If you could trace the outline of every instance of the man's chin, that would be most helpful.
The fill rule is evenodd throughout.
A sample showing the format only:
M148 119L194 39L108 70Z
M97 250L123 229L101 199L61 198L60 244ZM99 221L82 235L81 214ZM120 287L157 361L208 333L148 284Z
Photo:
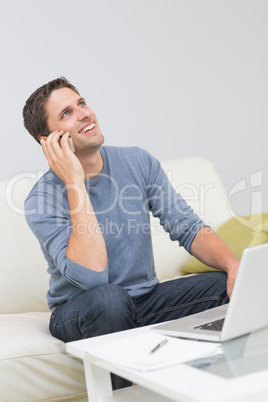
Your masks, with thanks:
M104 142L104 138L102 135L102 137L88 143L83 145L79 144L76 149L76 154L79 158L79 155L87 155L96 153L103 144Z

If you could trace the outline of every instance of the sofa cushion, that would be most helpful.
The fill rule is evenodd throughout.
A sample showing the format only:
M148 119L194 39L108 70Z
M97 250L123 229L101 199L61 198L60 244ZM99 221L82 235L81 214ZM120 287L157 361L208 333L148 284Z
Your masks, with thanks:
M86 388L83 365L82 361L71 358L66 354L65 343L51 336L48 329L50 313L44 313L39 313L5 314L0 315L0 335L1 339L0 358L0 379L1 401L10 402L19 402L23 401L32 402L54 400L66 400L72 397L79 397L86 396Z
M234 217L230 219L218 229L217 233L228 245L236 256L240 259L243 251L246 248L268 243L268 212L263 214L256 214L252 216L240 217ZM202 263L194 257L192 257L189 263L184 266L182 271L182 275L212 271L216 271L214 269L209 267Z

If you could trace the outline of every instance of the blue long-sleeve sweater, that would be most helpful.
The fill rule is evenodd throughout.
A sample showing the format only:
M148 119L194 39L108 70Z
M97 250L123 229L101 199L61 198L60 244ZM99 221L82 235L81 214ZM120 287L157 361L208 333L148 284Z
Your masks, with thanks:
M38 239L45 258L48 264L48 271L50 275L50 282L47 297L49 308L53 311L57 306L80 292L111 282L120 285L133 297L142 295L151 290L158 282L155 272L150 229L150 211L158 217L165 230L169 232L171 240L176 240L189 252L194 238L199 229L205 225L186 203L179 194L175 192L157 160L147 152L139 148L108 147L102 146L100 150L104 163L103 171L98 177L86 181L86 187L106 244L108 259L107 268L102 272L97 272L86 268L68 259L66 254L71 228L71 221L65 184L50 170L40 179L31 191L25 202L25 212L27 221L31 229ZM73 228L81 233L86 228L81 224Z

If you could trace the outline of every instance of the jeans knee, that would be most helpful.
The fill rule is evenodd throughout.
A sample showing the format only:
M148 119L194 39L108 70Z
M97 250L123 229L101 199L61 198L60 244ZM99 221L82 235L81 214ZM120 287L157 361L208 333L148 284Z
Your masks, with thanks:
M50 330L52 335L67 342L79 339L102 335L109 333L130 329L135 327L136 317L136 312L132 300L126 291L118 285L108 284L94 289L82 292L68 301L63 305L58 307L53 314L50 324Z
M96 289L97 293L98 293L97 300L95 300L95 307L99 310L99 314L106 315L112 318L127 314L128 315L132 315L134 306L130 297L126 291L121 287L117 285L113 284L108 284Z
M87 310L87 314L84 318L83 331L88 334L91 333L91 336L120 331L133 328L135 327L136 311L132 300L126 291L120 286L112 284L107 284L91 291L90 298L91 301L90 306Z

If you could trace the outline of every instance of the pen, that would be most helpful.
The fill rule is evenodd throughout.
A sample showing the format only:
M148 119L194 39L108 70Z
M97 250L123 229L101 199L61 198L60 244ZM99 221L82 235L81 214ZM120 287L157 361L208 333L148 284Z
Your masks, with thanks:
M150 351L150 354L153 354L154 353L162 347L168 342L168 339L165 339L161 342Z

